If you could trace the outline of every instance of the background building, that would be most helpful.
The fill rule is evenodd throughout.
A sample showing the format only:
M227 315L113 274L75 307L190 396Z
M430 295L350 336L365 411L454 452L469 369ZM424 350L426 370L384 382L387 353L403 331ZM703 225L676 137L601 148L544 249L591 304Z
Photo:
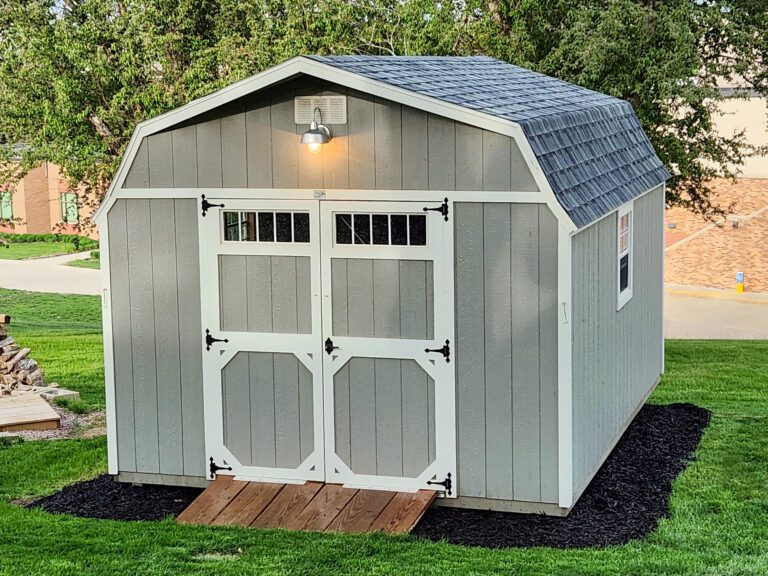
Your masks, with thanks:
M91 209L79 206L78 191L72 191L57 165L50 163L45 163L31 171L11 190L0 191L0 232L38 234L55 232L62 233L80 233L80 223L90 216Z

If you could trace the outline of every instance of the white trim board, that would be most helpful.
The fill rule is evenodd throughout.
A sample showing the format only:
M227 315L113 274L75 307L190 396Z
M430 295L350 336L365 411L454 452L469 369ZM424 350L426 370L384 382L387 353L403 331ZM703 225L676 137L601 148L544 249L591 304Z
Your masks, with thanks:
M233 84L181 107L141 123L137 127L127 147L115 176L101 205L92 218L99 223L119 195L115 193L122 188L143 138L161 131L237 99L285 80L304 74L315 77L470 125L489 130L515 139L547 204L560 222L574 232L577 228L558 201L519 124L481 112L476 111L394 86L337 68L331 65L300 56ZM380 197L384 200L396 199L389 197Z
M558 505L562 508L569 509L573 504L573 413L572 378L572 256L572 235L567 228L560 226L558 232L558 382L557 386L558 440L558 486L559 490Z
M128 188L117 191L116 199L200 198L203 194L210 200L242 199L247 200L263 199L272 200L375 201L413 201L417 196L419 201L442 202L445 197L454 202L515 203L546 204L545 197L539 192L493 191L387 190L331 189L292 189L204 188L187 189L165 188L158 189L146 188Z
M102 292L102 320L105 390L108 468L108 473L113 475L118 473L117 418L117 412L114 367L114 351L111 302L111 276L108 225L100 226L99 232Z

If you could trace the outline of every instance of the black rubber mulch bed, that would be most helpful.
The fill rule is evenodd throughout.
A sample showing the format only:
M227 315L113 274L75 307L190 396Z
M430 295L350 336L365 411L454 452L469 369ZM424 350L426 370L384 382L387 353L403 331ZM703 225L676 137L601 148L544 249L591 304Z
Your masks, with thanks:
M175 516L182 512L203 490L198 488L184 488L149 485L135 485L114 481L110 475L103 475L92 480L70 485L59 492L29 504L28 508L38 507L52 513L63 513L86 518L125 520L161 520L169 516Z
M413 531L415 536L457 544L497 548L544 546L562 548L597 547L622 544L645 536L655 529L660 518L668 516L668 506L672 483L691 460L709 420L709 411L690 404L644 405L567 518L537 515L431 507Z
M646 535L655 528L660 518L668 515L668 502L672 483L690 461L709 419L708 411L689 404L645 405L567 518L534 515L431 507L413 532L415 536L458 544L488 547L521 547L544 546L566 548L619 545ZM49 512L70 514L81 517L124 520L159 520L182 512L202 490L193 488L177 488L119 483L104 475L93 480L71 485L60 492L32 503L27 507L39 507Z

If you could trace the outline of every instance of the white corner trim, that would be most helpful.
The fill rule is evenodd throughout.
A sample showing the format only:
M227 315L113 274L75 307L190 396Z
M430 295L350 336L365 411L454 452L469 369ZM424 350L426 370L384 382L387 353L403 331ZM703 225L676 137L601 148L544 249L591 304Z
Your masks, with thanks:
M102 319L105 389L107 441L108 473L114 475L118 473L117 424L115 380L114 371L114 350L112 326L111 293L110 263L109 252L109 234L107 226L100 226L99 248L101 265L100 269L102 288Z
M519 124L484 113L400 88L300 56L233 84L181 107L138 124L125 151L119 167L101 205L93 216L95 222L100 223L105 213L110 209L116 198L116 191L122 189L130 167L133 163L141 142L145 137L163 130L239 98L276 83L303 74L313 76L431 113L511 137L515 139L549 207L560 223L564 223L572 232L578 229L557 200Z
M568 227L562 225L558 227L558 394L558 484L559 490L558 505L563 508L570 508L573 503L573 405L572 378L572 233Z

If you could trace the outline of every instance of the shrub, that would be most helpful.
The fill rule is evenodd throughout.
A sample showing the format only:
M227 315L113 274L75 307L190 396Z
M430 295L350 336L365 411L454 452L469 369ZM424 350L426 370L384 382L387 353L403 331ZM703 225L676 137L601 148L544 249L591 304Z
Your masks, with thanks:
M65 242L70 243L79 251L93 250L98 248L98 242L90 238L71 234L47 233L49 234L22 234L0 233L0 237L7 240L12 243L54 243Z

